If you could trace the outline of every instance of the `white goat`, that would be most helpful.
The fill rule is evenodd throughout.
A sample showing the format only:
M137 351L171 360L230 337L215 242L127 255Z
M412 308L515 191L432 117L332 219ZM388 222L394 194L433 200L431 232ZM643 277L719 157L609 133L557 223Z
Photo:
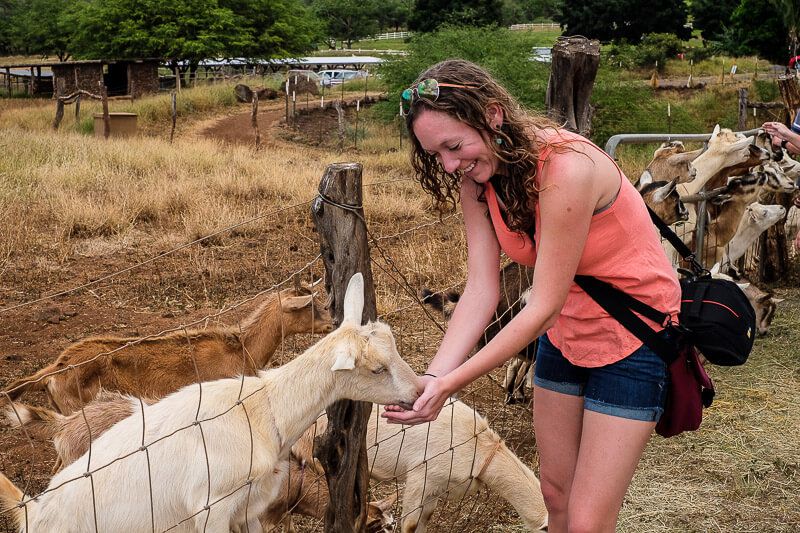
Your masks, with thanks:
M389 326L378 322L360 326L363 307L363 279L359 273L351 279L344 300L344 319L341 326L294 360L281 367L249 377L223 379L186 387L120 422L99 437L90 451L56 475L44 493L29 500L0 473L0 508L14 507L24 502L12 512L20 531L128 531L161 530L225 532L246 526L251 531L262 530L258 518L273 501L287 473L290 448L325 407L340 398L409 406L417 399L418 378L399 356Z
M58 465L70 465L89 450L91 440L95 440L117 423L140 411L141 403L153 404L154 401L121 394L117 392L102 391L80 411L67 415L63 415L48 409L15 402L5 409L5 418L11 427L24 427L27 434L39 440L52 440L58 456ZM323 518L329 502L329 493L324 471L321 466L292 454L289 459L289 472L276 498L259 518L263 526L268 530L280 523L285 523L287 533L295 532L289 514L299 514L318 519ZM396 499L394 495L388 498L367 504L366 528L368 533L382 531L393 523L394 519L390 511Z
M724 271L728 266L733 264L746 253L747 249L754 243L758 236L771 226L782 220L786 212L785 207L778 205L763 205L756 202L747 206L735 233L733 237L724 247L721 261Z
M510 503L518 513L529 530L534 531L546 527L548 519L539 481L534 474L508 447L482 416L463 402L454 399L446 403L437 419L431 423L412 426L401 426L387 423L375 407L367 428L367 453L371 479L378 481L396 480L405 484L402 500L401 533L424 533L439 500L457 500L486 487ZM327 423L326 417L320 417L315 426L309 429L293 448L293 454L312 461L313 435L324 433Z

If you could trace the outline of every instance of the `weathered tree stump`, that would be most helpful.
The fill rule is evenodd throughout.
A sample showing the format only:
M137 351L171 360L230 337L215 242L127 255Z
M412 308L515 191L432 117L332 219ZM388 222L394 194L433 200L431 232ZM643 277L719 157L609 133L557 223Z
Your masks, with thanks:
M590 104L590 100L600 60L600 44L598 40L590 40L582 36L562 37L557 40L552 49L551 71L547 89L546 102L548 117L572 131L588 136L591 132L592 110Z
M377 316L373 277L371 271L366 225L363 217L362 166L357 163L339 163L328 166L319 187L320 195L312 204L312 214L320 239L320 248L326 272L325 281L331 304L331 312L335 325L341 323L343 312L342 306L347 283L353 274L360 271L364 277L364 320L375 320ZM372 406L366 402L340 401L327 408L328 426L326 432L315 440L315 455L324 466L330 493L330 502L325 517L325 531L331 533L364 532L366 524L366 500L369 477L366 450L366 429Z
M781 96L788 112L790 122L793 118L795 113L800 106L800 80L794 76L781 76L777 80Z

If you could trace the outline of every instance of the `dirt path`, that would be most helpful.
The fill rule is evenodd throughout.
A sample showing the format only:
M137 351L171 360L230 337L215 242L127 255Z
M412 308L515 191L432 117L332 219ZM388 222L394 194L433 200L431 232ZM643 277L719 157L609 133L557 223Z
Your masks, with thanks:
M233 144L252 145L254 141L254 134L251 124L251 112L249 104L242 104L237 109L222 116L213 117L199 122L182 134L182 138L195 139L203 138L220 140L225 143ZM285 100L274 100L259 104L258 122L262 142L279 143L283 142L278 132L284 123L285 113ZM351 104L364 98L360 95L345 95L344 101ZM300 112L306 108L306 102L302 97L297 100L296 109ZM308 101L309 109L320 109L318 101ZM368 96L377 98L381 93L369 91ZM324 113L319 113L320 119L324 119Z

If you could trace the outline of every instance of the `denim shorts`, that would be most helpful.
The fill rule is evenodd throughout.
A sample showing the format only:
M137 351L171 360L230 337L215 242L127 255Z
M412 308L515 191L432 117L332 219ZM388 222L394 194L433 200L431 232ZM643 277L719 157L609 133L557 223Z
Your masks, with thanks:
M657 422L663 413L665 404L668 381L666 364L656 353L644 345L620 361L604 366L592 368L581 367L571 364L549 340L545 334L539 340L535 366L534 384L545 389L565 394L584 397L584 409L627 419Z

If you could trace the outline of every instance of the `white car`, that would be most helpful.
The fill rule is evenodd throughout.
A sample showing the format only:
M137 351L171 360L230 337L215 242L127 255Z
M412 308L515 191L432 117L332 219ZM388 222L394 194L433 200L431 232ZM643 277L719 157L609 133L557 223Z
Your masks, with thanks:
M324 70L319 72L321 85L326 86L338 85L353 79L364 78L368 74L364 71L358 70L336 69L334 70Z

